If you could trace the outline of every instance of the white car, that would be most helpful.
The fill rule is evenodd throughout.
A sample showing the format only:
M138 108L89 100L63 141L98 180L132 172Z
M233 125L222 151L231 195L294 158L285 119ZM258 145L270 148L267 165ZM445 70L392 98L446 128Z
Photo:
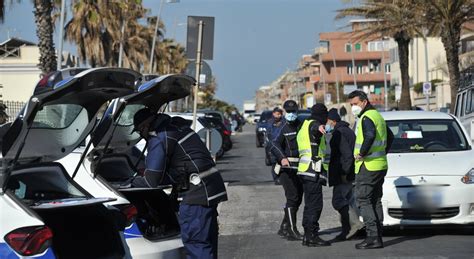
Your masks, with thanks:
M474 224L474 153L469 136L458 120L454 116L438 112L408 111L383 112L382 114L395 137L388 156L388 170L383 187L384 226L407 225L462 224Z
M177 204L169 195L170 186L164 186L157 188L132 188L121 185L138 173L142 167L144 155L134 146L142 139L137 133L133 131L133 118L136 112L146 106L157 111L166 103L188 96L195 80L185 75L166 75L152 80L141 85L136 93L116 99L110 103L103 117L91 135L92 150L81 150L77 153L88 154L77 174L78 181L82 185L86 181L80 181L81 177L97 179L101 185L106 186L113 192L113 197L125 199L131 203L120 204L114 203L115 206L126 212L131 213L129 221L124 233L132 258L182 258L184 254L184 248L180 236L180 230L176 214ZM100 195L102 188L88 188L92 195ZM92 183L86 185L92 187Z
M141 75L131 70L112 68L100 68L86 70L57 83L46 77L36 86L34 94L24 109L2 138L2 166L0 174L0 258L22 258L26 256L37 258L120 258L128 257L128 250L121 232L125 218L115 207L103 204L120 200L111 196L93 195L70 176L74 171L75 165L71 168L55 161L60 160L72 152L86 137L94 127L100 107L105 103L115 98L133 93L137 79Z

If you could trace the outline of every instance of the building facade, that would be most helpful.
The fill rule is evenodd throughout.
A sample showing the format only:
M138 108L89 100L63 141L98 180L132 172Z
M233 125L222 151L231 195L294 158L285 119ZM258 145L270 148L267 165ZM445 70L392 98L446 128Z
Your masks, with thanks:
M31 96L36 85L40 79L41 71L38 67L40 54L38 46L34 43L16 38L10 38L0 44L0 101L7 105L7 114L11 117L15 117L18 112ZM75 67L78 63L77 58L65 52L63 54L63 67Z

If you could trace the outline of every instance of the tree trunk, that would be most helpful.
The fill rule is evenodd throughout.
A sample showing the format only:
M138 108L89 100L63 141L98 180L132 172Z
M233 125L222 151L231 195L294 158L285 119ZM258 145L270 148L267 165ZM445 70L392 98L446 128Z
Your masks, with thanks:
M446 26L441 35L441 39L443 43L446 53L447 64L449 73L450 83L451 103L450 107L452 112L455 105L456 98L458 90L460 78L459 59L459 45L461 29L457 27L453 26Z
M34 0L34 5L35 9L34 11L36 27L36 33L39 40L39 44L38 45L40 53L39 65L38 65L44 75L53 71L56 71L57 67L57 62L53 38L53 24L51 14L52 8L52 4L51 0Z
M409 74L409 48L410 38L404 36L406 35L402 35L399 37L394 37L396 42L397 42L398 48L399 61L401 76L402 91L399 106L399 110L410 110L412 106L411 101L410 93ZM399 34L404 34L403 32Z

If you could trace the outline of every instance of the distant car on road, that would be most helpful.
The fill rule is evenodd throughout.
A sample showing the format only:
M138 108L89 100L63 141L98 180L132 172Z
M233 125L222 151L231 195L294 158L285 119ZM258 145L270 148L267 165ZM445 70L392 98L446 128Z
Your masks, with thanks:
M409 111L383 112L382 114L395 137L388 155L388 163L389 167L383 188L384 225L388 226L399 225L473 224L474 222L474 152L472 148L472 143L466 131L454 116L439 112Z
M263 147L265 143L266 129L268 121L272 118L272 111L268 111L270 110L262 112L258 121L256 121L256 146L259 147Z

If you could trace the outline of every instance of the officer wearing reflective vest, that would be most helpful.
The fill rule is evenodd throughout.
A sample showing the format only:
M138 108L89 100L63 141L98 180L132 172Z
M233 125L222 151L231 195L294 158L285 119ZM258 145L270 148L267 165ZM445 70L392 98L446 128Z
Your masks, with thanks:
M300 125L300 122L297 118L298 106L296 102L292 100L288 100L282 105L286 112L285 117L286 122L278 132L278 133L269 144L270 144L270 151L277 159L278 165L275 166L275 171L279 176L279 180L284 190L286 201L284 209L284 216L278 234L283 237L289 240L301 240L302 236L299 232L296 225L296 220L297 212L302 201L303 189L301 182L297 175L298 163L298 148L296 139L297 135L297 131Z
M299 155L298 176L302 178L303 185L305 204L303 215L303 225L304 229L303 246L328 246L331 244L319 237L319 220L323 207L323 200L322 185L327 184L327 179L326 174L328 166L328 161L324 160L326 149L326 141L323 135L328 113L326 106L324 104L318 103L311 108L311 116L303 122L303 124L298 132L297 137Z
M387 158L387 153L391 145L393 139L393 135L382 116L370 103L366 94L361 91L353 91L349 96L353 114L358 118L356 129L356 139L354 151L356 180L355 178L355 194L357 203L366 228L367 236L363 242L356 244L356 249L366 249L383 248L382 233L383 213L381 199L383 194L382 187L388 167Z
M134 123L135 129L147 142L146 169L143 176L135 177L131 182L132 187L146 187L151 188L166 184L172 184L177 190L181 201L179 209L179 221L181 229L181 236L188 258L217 258L218 229L217 216L217 204L227 200L226 189L222 178L215 165L209 151L196 133L191 129L186 121L179 117L172 118L165 114L157 114L145 107L134 115Z

